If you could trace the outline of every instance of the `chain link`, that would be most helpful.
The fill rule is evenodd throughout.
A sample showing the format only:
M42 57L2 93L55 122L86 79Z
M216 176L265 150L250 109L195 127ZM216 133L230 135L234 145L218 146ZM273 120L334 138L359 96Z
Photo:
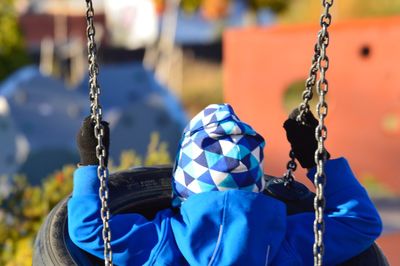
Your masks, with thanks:
M99 101L100 89L97 78L99 73L99 68L97 62L97 47L95 41L94 12L92 0L85 0L87 8L86 14L87 26L86 33L87 31L87 40L88 58L89 84L90 90L89 94L91 117L95 122L94 133L98 143L96 147L96 155L99 161L99 165L97 169L98 178L100 179L99 195L101 202L101 208L100 213L103 224L102 236L104 243L104 258L106 266L112 265L111 232L109 225L110 213L108 205L109 192L107 184L108 176L108 170L106 164L106 149L103 143L104 133L104 128L101 123L102 119L102 108Z
M317 78L318 66L318 59L320 55L320 47L318 42L317 42L314 47L314 54L312 59L312 63L311 67L309 71L309 75L305 83L305 89L302 95L303 101L298 107L300 112L297 118L298 122L304 121L304 114L310 111L309 101L313 98L313 89L316 83Z
M332 18L330 13L330 9L333 4L333 0L322 0L324 11L320 19L321 29L318 34L318 44L320 54L318 58L317 63L319 74L319 78L316 84L316 90L319 96L319 99L316 110L318 115L318 125L315 131L315 136L318 142L318 147L315 153L315 161L317 169L314 179L314 183L316 190L316 195L314 199L315 218L314 223L314 233L315 241L313 247L314 261L314 265L318 266L322 265L323 261L324 249L323 236L325 228L324 219L324 210L325 206L324 189L326 182L326 176L324 171L324 167L327 156L327 153L324 144L327 137L327 128L324 120L328 113L328 105L325 98L328 91L328 82L326 78L326 72L329 67L329 59L326 53L326 50L329 44L329 37L328 28L331 24Z
M331 24L332 20L330 9L333 4L333 0L322 0L322 4L324 8L323 13L320 18L320 22L321 30L319 31L317 41L314 47L314 53L311 66L308 77L305 83L305 89L302 95L303 102L298 107L300 112L296 119L299 122L304 122L304 115L311 110L309 103L313 96L313 89L315 85L318 96L318 103L316 109L318 117L318 125L315 131L315 136L318 142L318 146L314 158L317 168L314 178L314 183L316 190L316 195L314 199L315 219L313 224L315 241L313 246L314 262L314 266L321 266L323 262L324 248L323 237L325 226L323 216L325 206L324 189L326 181L326 176L324 171L324 167L327 155L324 143L327 137L327 128L324 121L328 113L328 105L325 98L328 91L328 82L326 78L326 72L329 67L329 59L326 53L326 50L329 44L329 37L328 28ZM293 174L297 167L294 156L293 149L289 154L290 159L287 165L287 170L284 176L285 181L285 185L289 185L295 179ZM319 71L319 80L316 79Z
M315 85L317 80L318 66L318 60L320 56L320 50L319 39L314 46L314 54L312 58L312 63L310 68L308 77L305 83L305 89L302 94L302 98L303 100L298 107L300 112L296 119L299 122L303 122L305 114L310 111L309 103L313 96L313 89ZM297 164L294 158L294 152L291 150L289 154L290 159L287 164L287 170L284 176L286 182L284 182L288 184L294 180L294 172L297 168Z
M305 83L305 89L302 94L303 101L298 107L300 112L296 119L299 123L300 122L304 121L304 117L305 113L309 112L310 108L309 103L313 96L313 89L316 83L318 70L318 59L320 55L320 49L319 42L317 42L314 47L314 54L312 60L312 65L309 71L309 75ZM297 164L295 160L293 149L289 153L290 159L287 164L287 170L284 176L285 184L290 184L294 179L294 172L297 168Z
M288 162L286 168L287 166L287 170L283 177L285 186L290 186L290 185L294 180L294 172L295 172L297 168L297 164L295 161L295 156L293 151L291 150L289 153L290 160Z

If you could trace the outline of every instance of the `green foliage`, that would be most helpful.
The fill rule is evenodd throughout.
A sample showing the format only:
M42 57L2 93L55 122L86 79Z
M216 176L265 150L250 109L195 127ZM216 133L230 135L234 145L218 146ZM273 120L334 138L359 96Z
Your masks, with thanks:
M289 114L290 114L294 108L298 107L303 100L302 97L303 91L304 93L306 81L304 80L297 80L289 85L286 90L284 94L283 101L283 105L288 115ZM318 95L315 95L315 93L316 89L314 85L313 90L313 94L314 92L313 98L309 101L310 109L316 117L316 108L318 100Z
M375 198L384 197L392 197L395 195L391 189L381 182L380 182L378 177L370 173L365 173L360 176L360 181L364 186L370 195Z
M255 9L270 8L273 12L280 13L286 10L290 4L291 1L289 0L250 0L250 6Z
M353 0L349 9L354 17L370 17L391 16L400 15L400 1L382 0L383 1L365 0Z
M72 191L74 166L69 165L44 179L40 186L30 186L24 176L15 176L13 179L13 185L12 190L6 198L0 200L0 265L11 266L17 266L31 265L32 261L32 249L34 238L46 216L54 206ZM159 142L159 135L153 132L146 157L143 159L133 151L125 151L121 154L120 165L114 167L110 161L110 171L126 169L135 165L141 165L144 160L145 165L168 164L172 161L167 151L167 144Z
M47 213L64 197L72 190L72 175L74 170L74 166L65 166L62 170L46 178L41 186L29 186L26 178L22 176L18 176L14 177L13 187L10 195L6 198L0 200L0 204L2 211L0 218L0 265L30 265L32 253L31 247L33 243L33 239Z
M183 10L189 13L190 13L194 12L200 8L202 0L182 0L181 2L181 6Z
M134 151L130 150L126 150L121 152L120 157L120 164L116 166L112 160L110 160L108 168L110 172L120 171L126 169L127 169L133 166L139 165L143 165L142 161L143 161L141 157Z
M2 0L0 6L0 81L7 77L11 73L19 68L23 65L27 64L29 60L25 51L22 35L18 26L17 15L14 9L13 0Z
M372 0L347 0L345 1L334 1L333 9L331 9L334 22L335 23L340 20L345 20L357 18L374 17L395 16L400 14L400 1L396 0L384 0L380 1ZM321 1L309 0L304 0L300 1L291 1L287 10L281 14L279 18L280 22L289 23L303 23L305 22L314 24L318 22L323 9Z
M249 0L249 6L254 9L259 10L257 9L268 8L277 13L285 11L289 5L291 1L292 0ZM196 11L200 8L207 2L211 2L213 0L182 0L181 5L182 9L189 13L195 12ZM221 0L215 0L213 1L215 6L219 4ZM230 0L226 2L232 2L232 0Z
M153 132L151 135L150 143L148 147L147 155L145 161L145 166L170 164L171 163L171 159L169 154L167 150L168 147L166 143L160 142L160 138L158 133Z

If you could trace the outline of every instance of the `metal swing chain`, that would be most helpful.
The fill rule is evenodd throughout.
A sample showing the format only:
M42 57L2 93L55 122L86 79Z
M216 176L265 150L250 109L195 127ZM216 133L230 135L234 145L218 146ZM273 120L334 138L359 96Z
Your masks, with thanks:
M320 44L318 39L314 46L314 54L312 59L312 63L310 68L308 77L305 83L305 89L302 94L302 98L303 100L298 107L300 112L296 119L296 120L300 122L304 121L304 115L310 111L309 101L313 98L313 89L315 85L317 80L318 66L318 59L320 56ZM285 182L286 185L290 184L294 179L293 173L296 171L297 167L293 150L290 150L289 155L290 159L287 164L287 170L284 176Z
M290 186L290 185L294 180L294 170L295 172L297 168L297 164L295 160L295 155L293 151L294 150L290 150L289 155L290 159L287 164L286 169L287 167L287 170L283 177L285 186Z
M314 159L317 167L317 171L314 177L314 183L316 190L316 195L314 199L315 218L313 227L315 240L313 247L314 261L314 265L321 266L323 261L324 247L323 241L324 227L323 213L325 207L324 188L326 181L326 176L324 170L324 166L327 154L324 144L327 137L327 128L325 125L324 120L328 112L328 106L325 97L328 90L328 82L326 78L326 72L329 67L329 59L326 53L326 50L329 44L329 38L328 27L331 25L332 17L329 11L333 4L333 0L322 0L324 11L320 19L321 30L319 31L317 41L314 47L314 54L312 60L312 64L305 85L305 89L302 95L303 101L298 107L300 112L296 119L300 122L304 121L304 115L310 111L309 101L313 98L313 88L316 84L316 89L319 96L319 101L317 105L318 125L315 132L315 136L318 142L318 147L315 153ZM287 171L284 177L285 181L285 185L289 185L294 180L293 173L297 169L293 149L289 154L290 159L287 165ZM319 80L317 81L318 70L320 73Z
M88 40L87 45L88 50L89 76L89 83L90 91L89 96L90 100L91 118L95 121L94 132L95 136L98 141L98 145L96 147L96 155L99 161L99 165L97 169L97 174L100 181L99 193L99 197L101 201L101 208L100 212L103 225L102 235L104 243L104 255L105 265L112 265L111 234L109 225L110 213L108 205L109 192L107 184L108 176L108 172L105 160L107 151L103 143L104 132L104 128L101 123L102 119L102 108L99 101L100 89L97 78L99 73L99 68L97 62L97 47L95 41L94 12L92 0L85 0L87 8L86 14L87 26L87 36Z
M324 11L320 19L320 24L322 28L318 34L318 40L320 51L320 55L318 59L319 78L316 85L316 89L319 96L319 101L317 105L318 122L319 123L315 131L315 136L318 142L318 147L315 153L315 162L317 166L317 171L314 177L314 183L316 190L316 195L314 199L315 218L314 223L314 231L315 241L313 247L314 261L314 265L320 266L323 262L324 248L323 237L325 226L323 216L325 206L324 189L326 181L326 176L324 170L325 162L327 158L327 154L324 143L327 138L327 128L324 122L324 120L328 113L328 105L325 98L328 91L328 82L326 78L326 72L329 67L329 59L326 53L326 50L329 44L329 38L328 27L330 26L332 18L329 12L331 7L333 4L333 0L322 0Z
M299 121L303 121L304 119L304 115L309 111L310 111L309 101L313 98L313 89L316 83L318 70L318 59L320 56L320 46L319 41L315 44L314 49L314 53L312 61L312 65L309 71L309 75L306 81L305 85L305 89L302 94L303 102L299 105L298 109L299 107L300 112L296 120Z

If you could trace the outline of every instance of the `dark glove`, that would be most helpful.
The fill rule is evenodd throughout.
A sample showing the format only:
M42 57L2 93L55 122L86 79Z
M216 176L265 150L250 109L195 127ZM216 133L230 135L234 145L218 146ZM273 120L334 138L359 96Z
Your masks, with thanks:
M296 119L300 112L298 108L295 108L289 116L289 118L285 121L283 126L286 131L287 138L290 143L296 159L297 159L303 168L309 169L315 166L315 161L314 157L316 149L317 149L318 143L315 137L315 129L318 125L318 121L313 115L311 111L305 113L304 118L304 123L296 121ZM330 155L327 151L327 159L330 159Z
M77 144L80 156L80 165L98 165L99 162L96 156L96 147L99 141L95 138L94 131L94 127L95 123L90 116L85 118L81 127L77 135ZM103 121L101 123L104 128L104 135L102 140L106 151L105 163L106 167L108 163L109 143L109 126L107 122Z

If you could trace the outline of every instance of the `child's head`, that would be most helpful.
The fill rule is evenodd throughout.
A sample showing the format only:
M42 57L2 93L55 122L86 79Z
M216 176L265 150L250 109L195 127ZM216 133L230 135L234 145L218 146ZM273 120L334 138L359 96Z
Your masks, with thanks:
M257 192L263 191L265 184L263 176L263 150L265 143L263 137L256 132L248 125L239 120L230 105L226 104L214 104L207 107L193 118L185 129L181 141L175 163L173 174L173 188L175 196L174 205L178 205L190 196L194 194L211 191L222 191L236 189Z

